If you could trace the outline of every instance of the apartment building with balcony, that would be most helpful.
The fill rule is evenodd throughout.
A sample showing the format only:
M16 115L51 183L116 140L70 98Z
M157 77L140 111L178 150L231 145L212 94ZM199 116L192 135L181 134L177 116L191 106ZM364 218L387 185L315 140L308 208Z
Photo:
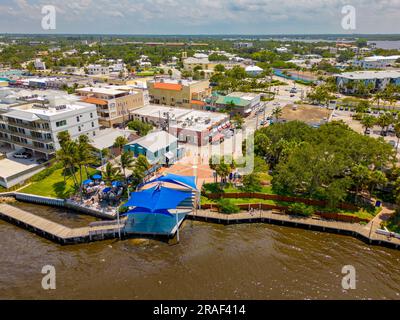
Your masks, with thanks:
M82 97L83 102L92 104L96 106L99 119L100 126L110 127L108 128L119 126L129 120L129 113L133 110L143 107L144 101L143 92L139 90L135 90L128 86L107 86L105 87L88 87L76 90L77 94Z
M210 96L212 91L209 85L209 81L207 80L197 81L185 80L159 79L157 80L152 80L147 82L149 93L150 103L155 104L173 106L192 109L197 109L201 110L205 105L204 100Z
M347 72L340 74L335 75L337 85L340 91L341 92L347 94L353 94L357 92L359 83L364 83L365 86L371 86L372 91L376 92L384 90L389 84L400 86L400 70L388 70L386 71L363 71Z
M4 110L0 113L0 144L5 147L11 150L19 150L24 148L38 158L51 158L60 147L57 137L58 132L68 131L73 140L83 134L87 134L90 138L95 137L99 129L98 116L94 105L80 103L57 104L56 101L47 103L29 103Z

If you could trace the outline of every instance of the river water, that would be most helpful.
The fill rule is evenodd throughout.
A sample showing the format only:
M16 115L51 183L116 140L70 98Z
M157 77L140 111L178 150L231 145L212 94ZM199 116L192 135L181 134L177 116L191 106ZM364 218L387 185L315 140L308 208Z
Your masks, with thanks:
M400 299L400 251L377 247L368 246L359 240L349 237L292 228L260 224L225 226L187 221L183 225L180 245L170 245L160 241L134 239L121 241L108 241L70 246L60 246L0 220L0 299L217 299ZM95 219L54 208L22 204L22 208L74 227L86 225ZM56 290L44 291L41 287L41 270L44 265L53 265L56 269ZM357 277L356 290L344 291L341 286L342 275L341 270L344 265L354 265Z

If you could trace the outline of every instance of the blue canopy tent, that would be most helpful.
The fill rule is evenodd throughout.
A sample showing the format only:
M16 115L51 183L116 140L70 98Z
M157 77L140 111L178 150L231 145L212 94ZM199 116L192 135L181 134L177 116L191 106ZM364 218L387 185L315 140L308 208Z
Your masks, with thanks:
M135 209L130 210L123 215L135 214L150 213L161 214L166 215L171 217L173 216L168 210L164 209L156 210L155 212L151 212L151 210L146 208L138 207L133 208Z
M162 216L173 216L167 211L170 209L176 209L179 204L192 196L189 192L164 187L160 184L151 188L137 192L131 193L131 198L122 206L127 207L135 207L134 209L128 212L128 214L144 214L149 215L149 213L158 214ZM177 229L177 238L179 242L179 215L177 211L175 214L176 222L171 226L171 219L162 218L162 224L167 225L171 230L171 227ZM159 230L160 226L155 226L155 219L151 222L153 225L153 230Z
M197 190L197 188L194 176L181 176L173 174L167 174L165 175L145 183L140 186L141 187L145 185L157 182L165 182L179 185L188 188L192 189Z
M190 193L157 185L157 186L141 191L131 193L131 197L128 202L123 205L126 207L139 207L148 209L152 212L163 209L175 209L183 201L192 196Z

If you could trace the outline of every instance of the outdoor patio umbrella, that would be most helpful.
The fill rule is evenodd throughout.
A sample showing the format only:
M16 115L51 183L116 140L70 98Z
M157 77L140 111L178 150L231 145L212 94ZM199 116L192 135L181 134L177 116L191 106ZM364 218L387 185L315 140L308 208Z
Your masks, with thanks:
M90 179L86 179L88 180L83 181L83 185L85 185L89 184L93 182L94 181Z
M118 181L113 181L112 184L113 187L121 187L123 185L122 182Z
M102 176L98 174L96 174L92 176L93 179L98 180L102 179Z

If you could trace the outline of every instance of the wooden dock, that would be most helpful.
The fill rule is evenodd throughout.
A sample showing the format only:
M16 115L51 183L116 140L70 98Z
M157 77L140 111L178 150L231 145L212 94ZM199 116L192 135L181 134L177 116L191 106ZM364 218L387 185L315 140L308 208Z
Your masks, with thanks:
M236 214L224 214L207 210L197 210L188 215L188 219L227 225L232 224L255 223L265 223L279 225L290 226L300 228L347 235L355 237L373 245L380 245L396 249L400 249L400 239L387 237L376 232L379 228L379 224L373 221L366 225L328 220L315 217L304 217L281 214L280 212L268 211L241 212Z
M120 222L119 226L116 222L114 222L103 225L83 227L81 228L70 228L30 213L7 204L0 204L0 218L10 222L18 226L21 226L36 233L37 234L46 238L62 244L70 244L94 241L114 238L118 237L119 233L124 227L124 222Z

